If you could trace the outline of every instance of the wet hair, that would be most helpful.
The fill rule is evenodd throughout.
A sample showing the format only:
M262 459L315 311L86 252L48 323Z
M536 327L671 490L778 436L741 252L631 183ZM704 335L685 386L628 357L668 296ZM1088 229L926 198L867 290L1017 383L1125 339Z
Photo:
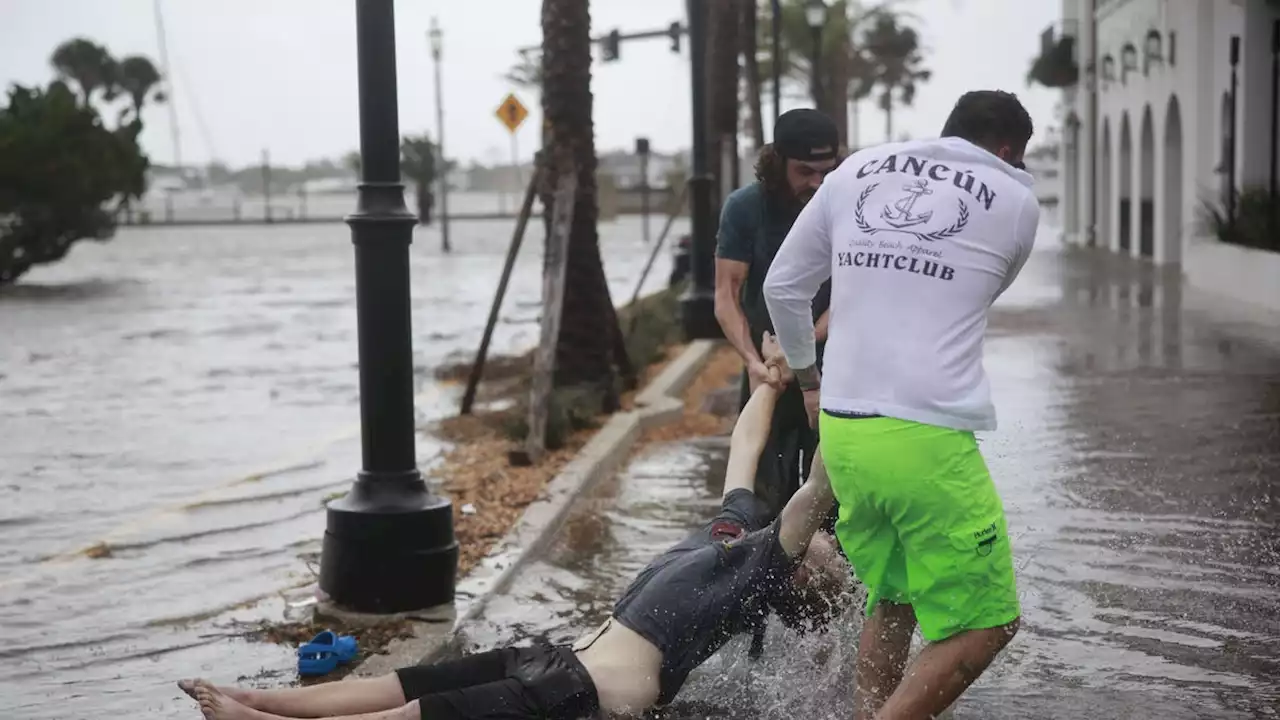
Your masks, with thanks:
M767 197L778 200L794 200L794 194L788 182L786 159L778 153L774 145L770 143L763 146L759 150L754 168L755 177L761 184Z
M801 588L791 583L786 589L773 594L769 600L770 607L786 627L803 634L822 630L829 624L839 610L835 597L812 588Z
M803 633L821 630L841 611L841 595L812 581L817 577L811 571L809 583L797 584L794 569L787 579L769 595L768 602L773 611L788 628ZM833 545L833 552L839 552L839 543L828 533L821 531L810 542L810 549L821 534Z
M958 137L993 152L1004 146L1009 146L1019 154L1023 153L1034 131L1030 115L1015 95L1009 92L984 90L966 93L959 100L947 120L941 133L941 137Z

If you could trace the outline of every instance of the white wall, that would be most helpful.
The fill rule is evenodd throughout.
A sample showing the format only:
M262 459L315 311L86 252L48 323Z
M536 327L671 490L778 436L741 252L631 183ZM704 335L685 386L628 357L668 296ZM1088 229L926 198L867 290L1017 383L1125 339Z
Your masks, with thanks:
M1271 29L1276 13L1262 0L1064 0L1063 18L1080 18L1078 38L1082 83L1064 93L1064 102L1081 120L1079 175L1066 191L1078 197L1064 199L1063 206L1076 212L1079 232L1066 235L1071 242L1082 242L1090 232L1091 202L1096 202L1096 244L1119 250L1119 198L1125 194L1134 200L1130 222L1130 254L1138 255L1141 245L1141 182L1145 168L1154 175L1154 262L1181 264L1191 282L1224 295L1280 310L1280 254L1242 249L1200 236L1199 210L1204 200L1219 201L1222 195L1223 98L1230 88L1229 46L1232 35L1242 36L1236 128L1236 163L1238 184L1266 184L1270 171ZM1144 74L1145 38L1152 28L1161 33L1166 60L1173 44L1173 63L1155 64ZM1090 97L1083 73L1092 58L1098 70L1098 111L1096 129L1090 124ZM1121 81L1121 50L1127 42L1138 48L1139 68ZM1181 145L1168 142L1170 99L1177 98L1181 129ZM1122 173L1121 139L1125 116L1129 121L1131 158L1127 172ZM1153 133L1150 155L1143 155L1143 116L1150 107ZM1109 54L1115 58L1117 77L1111 84L1102 80L1102 58ZM1103 156L1103 128L1109 127L1110 154ZM1087 19L1092 11L1098 28L1096 39ZM1096 182L1088 163L1098 163Z

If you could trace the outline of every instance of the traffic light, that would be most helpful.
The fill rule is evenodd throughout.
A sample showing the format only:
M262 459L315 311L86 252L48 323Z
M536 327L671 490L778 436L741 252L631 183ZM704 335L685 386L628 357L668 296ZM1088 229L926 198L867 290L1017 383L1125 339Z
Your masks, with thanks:
M678 54L681 49L681 44L682 28L680 22L677 21L670 24L668 33L671 40L671 51Z
M619 59L620 55L620 48L621 36L619 30L614 29L602 41L602 60L605 62L615 61Z

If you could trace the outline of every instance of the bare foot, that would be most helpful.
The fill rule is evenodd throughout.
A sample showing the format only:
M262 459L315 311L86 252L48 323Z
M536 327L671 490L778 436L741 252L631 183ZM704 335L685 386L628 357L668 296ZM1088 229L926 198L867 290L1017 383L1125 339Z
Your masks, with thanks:
M193 678L180 680L177 684L181 690L193 699L198 700L197 689L202 686L212 691L226 696L245 706L257 709L252 700L254 694L253 690L230 687L217 686L204 679Z
M198 680L194 686L195 698L199 703L202 714L206 720L261 720L272 717L243 705L220 691L216 687Z

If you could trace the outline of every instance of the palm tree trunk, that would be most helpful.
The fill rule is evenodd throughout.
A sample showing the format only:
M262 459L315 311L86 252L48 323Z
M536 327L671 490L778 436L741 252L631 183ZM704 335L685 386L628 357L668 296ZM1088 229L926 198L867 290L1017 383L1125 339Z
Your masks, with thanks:
M746 77L748 106L751 114L750 121L750 132L754 146L757 150L765 144L763 125L760 68L758 58L758 20L759 12L757 0L744 0L742 6L742 24L741 28L742 48Z
M569 242L564 293L564 315L556 350L556 386L592 384L601 390L608 406L616 406L614 363L619 329L604 271L598 241L597 161L594 144L593 99L590 88L592 63L589 0L542 0L543 60L544 151L540 157L546 168L540 190L544 206L551 207L553 191L562 172L577 172L577 193ZM551 214L547 213L547 232Z
M830 117L837 127L840 147L848 149L848 92L851 76L851 41L847 33L841 33L838 46L824 58L825 71L822 77L824 87L822 93L824 104L821 110Z
M890 97L885 104L886 142L889 143L893 142L893 101Z
M708 26L710 31L707 46L708 104L708 162L717 181L715 198L717 218L719 204L734 186L723 170L725 153L732 153L733 158L737 157L739 65L738 67L740 17L739 0L709 0ZM735 161L732 168L737 169Z

